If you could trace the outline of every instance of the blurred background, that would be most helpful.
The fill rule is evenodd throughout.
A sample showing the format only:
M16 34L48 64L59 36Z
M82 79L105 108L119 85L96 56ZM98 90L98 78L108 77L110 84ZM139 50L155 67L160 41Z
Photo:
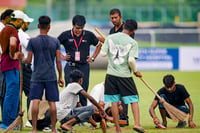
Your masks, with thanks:
M110 21L109 11L113 8L118 8L121 10L123 22L128 18L133 18L138 22L139 28L136 32L135 39L137 40L140 47L138 65L139 68L144 70L148 69L161 70L181 70L200 71L200 24L200 0L135 0L0 0L0 13L7 8L19 9L24 11L29 16L35 19L33 23L30 24L28 34L33 37L39 34L37 27L38 17L42 15L46 15L50 16L52 20L51 29L49 34L55 37L57 37L62 31L72 28L71 19L74 15L78 14L85 15L87 22L86 29L94 31L94 27L98 27L105 35L108 35L110 28L113 26ZM105 65L101 66L102 63L100 59L94 68L105 68Z

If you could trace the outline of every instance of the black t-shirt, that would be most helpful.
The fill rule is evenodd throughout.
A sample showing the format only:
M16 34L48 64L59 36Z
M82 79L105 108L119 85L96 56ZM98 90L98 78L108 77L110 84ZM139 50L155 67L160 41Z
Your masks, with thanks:
M165 87L162 87L158 92L157 91L158 95L165 94L165 95L169 101L167 102L170 104L174 106L180 106L185 105L185 101L184 100L190 96L186 89L183 85L177 84L175 86L175 90L172 92L167 91ZM159 100L157 99L159 98L155 97L156 100Z
M90 52L90 45L92 45L97 46L99 42L98 38L91 32L89 31L83 30L83 33L79 36L77 38L77 36L73 34L75 39L78 46L78 50L80 53L80 61L75 61L75 51L77 51L77 49L74 42L72 35L72 30L67 30L69 31L65 31L58 36L58 38L61 44L64 46L66 53L70 53L71 56L69 61L78 63L82 64L87 63L87 56L89 56ZM82 35L83 36L82 41L81 39ZM81 41L81 42L79 46L80 39Z
M115 25L112 29L111 27L109 34L117 33L118 32L122 32L123 30L124 23L123 23L120 28L116 31L115 30ZM135 33L134 32L131 36L134 40L134 37Z

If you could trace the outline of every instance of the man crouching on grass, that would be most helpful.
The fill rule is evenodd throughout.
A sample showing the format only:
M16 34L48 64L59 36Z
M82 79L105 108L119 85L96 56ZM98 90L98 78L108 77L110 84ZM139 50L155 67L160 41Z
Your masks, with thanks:
M173 75L169 74L170 75L165 75L163 79L164 87L163 87L157 92L161 97L165 99L165 101L174 106L180 110L186 113L189 113L188 123L190 128L196 128L196 124L193 121L193 114L194 110L192 102L189 94L184 86L180 84L176 84L175 80ZM170 118L169 114L166 111L163 105L164 104L159 103L159 99L156 97L155 97L150 107L149 111L157 128L159 128L163 129L167 127L167 122L166 117ZM162 119L162 125L160 122L154 111L157 106L158 104L161 115ZM177 126L175 127L179 128L183 128L186 126L186 122L184 121L179 121ZM185 101L187 103L188 107L185 105ZM189 110L188 108L189 106Z
M77 103L79 102L79 96L78 94L80 93L90 100L99 110L101 116L104 116L105 114L104 110L101 107L96 101L93 97L92 97L84 90L83 89L81 85L82 85L83 79L83 74L81 71L77 70L73 70L70 74L71 83L67 85L65 89L61 91L59 98L60 98L60 101L56 103L57 113L57 118L60 122L61 124L60 126L62 130L67 130L65 131L71 130L73 125L77 123L84 122L89 122L95 126L97 124L92 119L91 117L95 110L95 109L92 105L90 106L77 107Z

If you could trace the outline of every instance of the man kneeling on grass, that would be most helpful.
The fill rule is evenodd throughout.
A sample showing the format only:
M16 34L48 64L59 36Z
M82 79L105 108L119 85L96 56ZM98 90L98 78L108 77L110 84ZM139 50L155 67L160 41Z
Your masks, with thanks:
M62 130L71 130L73 125L80 122L89 122L95 126L96 126L96 124L92 119L91 117L95 110L95 108L91 105L92 106L77 107L78 99L79 101L79 96L78 94L80 93L90 100L99 110L101 116L104 116L105 114L104 110L101 107L96 101L93 97L90 96L87 92L83 90L82 85L81 87L83 80L83 73L78 70L73 70L70 74L71 83L67 85L65 89L61 91L59 98L60 98L60 101L56 103L57 113L57 118L60 122L61 124L60 126Z
M194 128L196 128L196 124L193 121L193 114L194 110L192 102L189 94L184 86L180 84L176 84L175 80L173 75L165 75L163 79L164 87L163 87L157 92L159 96L165 99L165 101L174 106L180 110L186 113L189 113L188 123L189 127ZM168 114L163 105L164 104L159 103L159 100L156 96L150 107L149 111L157 128L162 128L162 129L167 127L167 122L166 117L170 118L169 114ZM160 122L154 111L157 106L158 104L161 115L162 119L162 125ZM177 126L175 127L179 128L183 128L186 126L186 122L184 121L179 121ZM185 101L187 103L188 107L185 105ZM188 108L189 106L189 110Z
M105 89L104 82L102 82L100 83L95 85L92 89L90 93L90 97L91 95L102 107L105 111L106 114L105 117L106 122L110 122L113 123L114 121L113 122L112 110L110 106L111 103L107 102L104 102L104 91ZM98 110L95 106L95 112L92 116L92 117L95 122L100 122L100 126L101 126L103 130L103 127L102 126L104 121L100 115ZM121 101L119 101L118 103L119 115L123 110L123 108L121 104ZM125 120L119 120L119 122L122 126L123 125L127 124ZM91 124L90 129L95 129L97 128L92 125ZM90 102L88 102L87 105L92 105L92 103Z

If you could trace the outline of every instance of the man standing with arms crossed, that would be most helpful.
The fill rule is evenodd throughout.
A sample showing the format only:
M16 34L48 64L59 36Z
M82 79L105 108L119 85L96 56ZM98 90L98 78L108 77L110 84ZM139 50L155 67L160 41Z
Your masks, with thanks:
M55 129L56 121L56 110L55 101L59 101L59 94L57 82L61 88L62 86L63 88L64 82L62 79L62 66L60 58L60 44L58 39L57 41L57 39L47 35L47 34L50 29L50 25L51 19L47 16L40 16L39 18L39 22L38 27L40 30L40 35L36 37L29 40L28 47L27 46L28 55L27 60L26 58L25 63L31 63L33 54L34 56L34 70L32 74L30 90L29 97L33 102L32 111L32 133L36 133L37 131L37 120L40 101L42 98L44 90L45 90L45 95L46 99L48 102L50 107L51 119L52 129L52 133L56 133L56 127ZM58 82L57 80L54 61L55 57L56 59L56 64L58 71Z
M106 39L104 44L103 44L101 52L102 56L108 56L108 64L106 77L105 82L105 93L104 98L105 96L105 102L111 102L112 104L112 112L117 133L121 133L121 129L119 125L119 116L118 103L120 99L121 96L125 104L131 104L131 106L134 118L135 123L134 130L138 132L145 132L144 128L141 127L140 123L139 108L138 103L139 99L137 90L136 86L132 77L132 70L134 74L134 75L138 77L142 77L141 73L136 69L135 61L138 57L138 45L136 41L130 37L135 31L137 28L137 23L135 20L131 19L127 19L124 25L124 27L123 31L112 35L109 35Z

